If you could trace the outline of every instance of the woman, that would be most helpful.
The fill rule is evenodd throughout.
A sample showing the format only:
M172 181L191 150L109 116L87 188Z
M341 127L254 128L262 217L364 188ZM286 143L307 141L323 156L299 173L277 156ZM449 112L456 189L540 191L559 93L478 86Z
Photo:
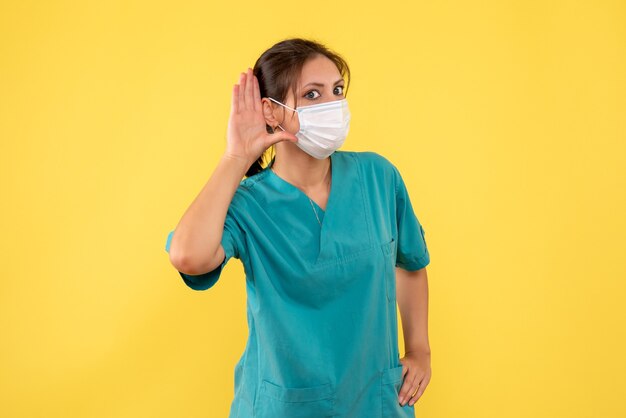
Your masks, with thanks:
M420 397L430 379L430 352L427 334L427 288L425 267L430 260L423 229L414 213L405 185L396 167L378 153L337 151L348 135L350 115L344 90L344 76L351 74L344 59L317 42L297 38L281 41L262 54L253 68L242 74L233 88L226 149L213 174L167 239L166 250L187 286L202 291L214 286L230 257L241 259L246 275L247 303L249 334L246 348L235 368L235 396L231 404L229 418L360 417L414 417L413 403ZM402 318L406 352L403 358L398 357L396 295ZM263 168L263 153L273 145L275 157Z

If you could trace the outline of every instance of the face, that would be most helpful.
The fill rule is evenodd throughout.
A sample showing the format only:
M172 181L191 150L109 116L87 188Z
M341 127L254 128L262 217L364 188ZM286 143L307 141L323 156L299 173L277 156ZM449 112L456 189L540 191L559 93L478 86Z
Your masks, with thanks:
M297 88L298 94L297 107L291 89L289 89L286 99L281 102L293 108L344 99L344 87L345 83L336 65L325 56L321 55L306 61L303 66L301 76ZM300 129L297 113L264 97L262 101L267 124L274 128L279 124L287 131L294 134Z

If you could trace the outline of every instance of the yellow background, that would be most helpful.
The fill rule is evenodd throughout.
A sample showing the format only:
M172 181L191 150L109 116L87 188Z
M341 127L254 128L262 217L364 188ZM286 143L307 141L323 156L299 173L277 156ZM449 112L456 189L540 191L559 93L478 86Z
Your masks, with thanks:
M380 4L351 1L297 2L5 1L0 2L0 180L2 185L0 331L0 417L226 417L233 394L233 369L247 338L242 263L232 259L217 285L205 293L187 289L163 250L167 236L209 177L224 149L232 85L266 48L288 36L312 37L346 56L354 75L347 95L353 115L350 135L342 149L378 151L398 166L406 182L429 245L431 381L415 410L420 417L500 418L505 417L625 417L626 287L626 4L622 1L390 1Z

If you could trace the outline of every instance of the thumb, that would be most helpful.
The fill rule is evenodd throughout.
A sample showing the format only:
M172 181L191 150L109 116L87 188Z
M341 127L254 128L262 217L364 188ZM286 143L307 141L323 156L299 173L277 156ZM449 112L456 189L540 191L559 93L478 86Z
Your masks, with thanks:
M294 135L286 131L279 131L281 132L276 132L272 134L268 135L267 139L268 143L267 145L268 147L278 142L283 141L290 141L294 143L298 142L298 138Z

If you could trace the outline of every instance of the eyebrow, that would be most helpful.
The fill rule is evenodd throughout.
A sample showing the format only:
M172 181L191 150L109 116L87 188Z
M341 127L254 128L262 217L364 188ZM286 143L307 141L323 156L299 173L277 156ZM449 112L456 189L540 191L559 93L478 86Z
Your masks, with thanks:
M313 85L323 87L324 85L323 83L313 82L307 84L302 88L309 86L309 85ZM336 85L341 82L345 80L341 79L339 79L332 85Z

